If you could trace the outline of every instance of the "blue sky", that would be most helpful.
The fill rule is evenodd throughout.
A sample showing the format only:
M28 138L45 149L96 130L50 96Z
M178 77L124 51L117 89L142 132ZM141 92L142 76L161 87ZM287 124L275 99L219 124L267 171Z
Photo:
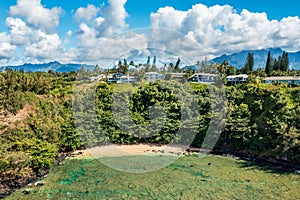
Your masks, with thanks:
M279 20L285 17L290 16L300 16L300 1L288 0L284 1L276 0L269 1L255 0L241 0L201 0L203 1L195 0L155 0L151 1L147 0L128 0L125 7L130 16L127 20L132 28L136 28L148 26L150 25L150 13L157 11L160 7L171 6L179 10L186 10L190 9L193 5L201 3L208 6L212 6L217 4L222 5L230 5L234 7L237 11L241 11L242 9L246 9L252 12L266 12L269 19L275 19ZM64 15L62 19L60 30L64 31L68 27L73 27L73 29L76 29L76 22L72 16L72 11L74 11L80 7L84 7L88 4L92 4L96 6L103 4L107 4L107 1L99 0L66 0L60 1L46 0L42 0L42 5L48 8L58 6L62 7L65 11ZM4 0L0 5L0 23L1 21L0 31L4 31L8 29L5 25L5 21L9 7L16 4L16 0ZM285 5L283 9L283 1Z
M194 62L206 57L211 58L218 56L224 53L228 54L246 49L256 49L280 47L288 51L300 51L300 12L298 8L300 2L288 0L284 1L240 0L225 1L207 0L200 1L190 0L185 1L181 0L111 0L107 1L95 0L63 0L59 1L47 0L4 0L0 5L0 65L19 64L26 62L38 63L56 60L63 62L83 62L96 63L125 55L131 58L135 56L146 56L151 54L150 47L173 52ZM166 29L158 31L154 34L150 29L138 31L132 29L151 27ZM173 56L161 55L161 60L168 62ZM119 34L118 39L114 38ZM157 37L152 37L157 33Z

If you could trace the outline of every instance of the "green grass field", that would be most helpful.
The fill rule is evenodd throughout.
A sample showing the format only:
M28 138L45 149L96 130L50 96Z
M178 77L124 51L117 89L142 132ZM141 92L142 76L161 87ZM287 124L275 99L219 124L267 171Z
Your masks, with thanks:
M31 190L31 194L23 194L22 192L25 188L17 191L6 199L14 199L36 200L47 199L89 199L93 200L98 199L256 199L300 199L300 176L292 172L286 172L282 171L278 168L264 165L263 167L251 162L224 157L210 155L203 158L197 156L181 157L167 167L148 173L128 173L112 169L103 164L96 159L86 157L81 159L69 159L65 161L65 165L58 166L53 168L47 178L44 180L45 186L35 186L25 187Z

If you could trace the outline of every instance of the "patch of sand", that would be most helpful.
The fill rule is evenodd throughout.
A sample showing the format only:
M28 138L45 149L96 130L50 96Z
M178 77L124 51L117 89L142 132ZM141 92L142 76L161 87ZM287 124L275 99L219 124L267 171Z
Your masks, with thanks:
M82 151L78 151L74 152L74 155L76 155L80 157L83 156L113 156L132 155L155 154L174 154L181 155L185 153L186 153L186 149L187 147L182 146L160 145L141 144L127 145L116 145L112 144L110 145L100 146L87 149Z

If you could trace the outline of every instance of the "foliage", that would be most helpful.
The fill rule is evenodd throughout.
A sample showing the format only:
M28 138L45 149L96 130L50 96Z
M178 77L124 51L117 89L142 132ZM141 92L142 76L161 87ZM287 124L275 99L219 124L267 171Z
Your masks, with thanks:
M25 112L25 118L21 118L8 125L0 122L0 175L10 172L16 176L32 171L37 172L50 167L53 163L58 152L71 151L80 148L86 143L88 147L110 142L121 144L128 144L144 142L165 144L171 142L177 142L183 138L177 134L178 130L192 129L196 137L191 142L192 146L201 147L210 125L215 123L218 113L212 113L212 105L221 99L212 99L207 85L199 84L189 84L198 100L190 103L197 103L197 116L193 116L193 109L189 108L187 102L191 97L179 92L181 88L190 88L176 82L169 81L170 88L164 87L158 83L146 83L139 87L132 85L117 85L100 82L95 85L76 83L81 91L74 95L74 81L76 77L76 73L47 73L43 72L29 73L8 70L0 75L0 113L8 113L16 118ZM283 84L267 85L255 81L247 84L230 86L226 86L227 106L224 130L215 149L226 147L233 150L250 152L263 156L271 156L295 162L300 163L300 103L300 87ZM223 75L234 73L225 61L218 69ZM121 110L128 107L127 115L119 115L114 109ZM213 85L211 89L220 94L221 90ZM113 100L118 100L119 104L112 106ZM187 133L187 138L194 137L192 133ZM187 116L186 120L181 120L183 113ZM83 68L81 73L88 73ZM253 77L258 76L253 71ZM115 119L121 119L121 124ZM180 101L179 97L186 100ZM94 119L89 117L95 115Z
M86 90L80 91L76 97L76 108L78 108L75 113L77 121L76 122L77 128L83 131L81 134L84 138L84 142L90 146L94 146L106 141L117 143L136 143L140 142L163 143L167 143L180 139L177 134L179 127L183 128L193 121L188 117L186 122L180 122L181 116L180 108L188 115L194 113L182 101L180 103L175 95L180 93L180 85L175 81L166 87L159 83L153 83L145 84L131 91L125 88L120 90L119 86L102 83L97 84L95 97L91 96L91 91ZM94 97L96 99L95 103L96 111L98 115L97 119L93 118L93 110L91 113L89 108L94 107L93 102ZM98 131L97 138L93 133ZM119 102L113 105L112 102ZM101 125L98 128L97 124ZM164 113L166 118L164 120Z
M0 109L6 113L11 113L7 116L9 122L11 117L16 118L2 129L0 144L1 148L0 157L0 176L16 177L31 171L36 172L46 169L53 165L58 151L66 151L79 148L82 144L74 128L71 116L71 103L70 96L72 92L75 76L74 72L57 74L53 72L46 73L42 72L30 73L26 73L18 71L13 71L8 69L5 73L0 74L0 86L1 90L0 101Z
M265 73L268 75L270 75L273 70L273 62L274 62L272 58L271 59L271 54L269 50L268 52L267 61L266 62Z
M286 71L287 73L289 69L289 60L288 53L284 51L283 50L282 56L278 56L277 60L276 58L274 59L271 55L269 50L268 54L265 71L268 76L273 75L285 75Z
M293 95L299 91L299 87L289 88L283 84L276 86L274 85L252 84L236 86L230 86L227 94L229 102L227 119L226 132L229 138L229 143L237 140L230 140L231 136L244 139L238 142L238 150L242 150L253 151L259 154L273 156L299 162L299 152L295 153L299 150L299 139L300 135L299 128L297 124L299 108L299 100Z
M245 70L244 73L246 74L252 71L253 71L254 61L254 54L249 52L247 56L245 65L244 70Z

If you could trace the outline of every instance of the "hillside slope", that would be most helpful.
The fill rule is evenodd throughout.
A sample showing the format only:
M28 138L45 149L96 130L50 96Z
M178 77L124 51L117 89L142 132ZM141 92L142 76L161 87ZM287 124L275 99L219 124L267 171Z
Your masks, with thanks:
M273 49L253 50L246 50L236 53L229 55L225 55L225 54L219 57L215 58L208 62L213 62L221 64L224 60L228 61L229 65L233 65L234 67L239 68L244 67L248 52L249 53L250 52L254 54L254 69L261 68L265 68L268 52L269 50L274 58L277 58L282 55L283 50L279 48L275 48L277 49ZM300 68L300 52L289 52L289 63L290 69L294 69L299 70Z

